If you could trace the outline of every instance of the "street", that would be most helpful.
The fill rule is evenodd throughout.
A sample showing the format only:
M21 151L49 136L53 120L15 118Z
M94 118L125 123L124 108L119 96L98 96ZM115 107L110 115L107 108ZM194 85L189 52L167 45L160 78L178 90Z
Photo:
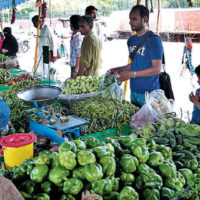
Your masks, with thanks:
M175 101L174 110L180 117L180 108L182 108L184 114L184 118L187 122L187 111L189 111L191 119L191 113L193 108L193 104L189 100L188 96L193 90L193 92L198 88L197 79L195 75L192 80L192 84L191 83L191 75L187 69L183 76L179 76L182 68L181 64L183 52L184 43L167 42L163 42L164 49L165 53L166 67L166 71L170 74L171 78L172 85L175 97ZM102 52L102 61L101 75L105 73L109 69L114 67L126 65L128 61L128 57L127 40L123 39L115 39L113 40L104 42ZM30 72L32 71L34 65L35 43L35 38L30 41L31 48L26 54L20 55L19 60L21 69L24 69ZM57 71L55 77L57 79L63 82L65 79L70 77L70 67L64 63L66 62L64 58L60 58L54 65ZM200 62L199 51L200 53L200 46L197 42L193 44L192 59L194 67L196 67ZM126 96L126 100L130 100L130 91L128 86L127 94ZM193 83L196 87L192 87Z

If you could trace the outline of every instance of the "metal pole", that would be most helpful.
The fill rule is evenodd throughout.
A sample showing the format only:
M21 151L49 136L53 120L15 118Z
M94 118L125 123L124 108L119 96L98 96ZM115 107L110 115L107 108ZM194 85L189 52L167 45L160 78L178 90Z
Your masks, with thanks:
M39 42L40 26L41 11L41 6L39 8L39 13L38 17L39 15L38 19L37 32L36 44L35 55L34 72L34 76L35 75L37 68L37 58L38 54ZM40 0L40 5L42 4L42 0Z
M160 14L160 0L158 0L158 11L157 20L157 24L156 31L158 35L159 33L159 28Z
M51 0L49 0L49 11L50 23L50 27L52 24L52 9Z

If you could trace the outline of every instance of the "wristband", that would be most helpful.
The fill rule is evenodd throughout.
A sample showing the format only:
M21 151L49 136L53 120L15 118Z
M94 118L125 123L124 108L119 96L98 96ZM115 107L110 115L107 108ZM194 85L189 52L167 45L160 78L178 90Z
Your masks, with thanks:
M134 71L133 79L134 78L136 78L136 71Z

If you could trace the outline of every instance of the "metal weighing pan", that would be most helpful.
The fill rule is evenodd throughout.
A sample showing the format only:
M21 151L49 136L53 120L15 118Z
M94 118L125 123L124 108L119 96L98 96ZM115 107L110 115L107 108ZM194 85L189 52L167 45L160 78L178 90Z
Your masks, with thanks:
M22 100L32 105L35 105L37 108L37 104L39 106L48 105L54 102L58 97L61 93L62 91L59 87L53 86L34 86L36 87L29 88L22 91L17 94L17 97Z

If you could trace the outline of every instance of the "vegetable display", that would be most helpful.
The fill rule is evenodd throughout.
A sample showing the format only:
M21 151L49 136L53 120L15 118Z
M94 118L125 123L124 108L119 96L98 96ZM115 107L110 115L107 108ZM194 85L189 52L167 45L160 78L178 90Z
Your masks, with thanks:
M133 114L137 112L139 108L131 104L130 102L124 101L120 105L120 101L109 99L105 99L100 96L98 96L79 102L69 110L69 114L77 115L78 116L83 118L87 120L89 120L89 124L85 126L85 133L94 133L99 131L103 131L107 129L116 128L120 129L125 125L129 124L130 119Z
M8 83L10 81L11 77L12 77L10 72L5 69L0 69L0 84Z
M17 83L18 82L25 81L23 80L37 81L35 82L40 81L42 81L40 79L36 79L34 78L29 74L22 74L20 75L15 77L9 81L8 85L13 85Z
M4 62L9 60L12 59L8 56L6 56L2 54L0 54L0 62Z
M122 136L124 137L104 138L103 143L96 142L94 138L88 137L85 142L78 139L62 143L59 149L59 153L51 153L46 150L41 152L33 159L25 160L19 167L15 167L8 170L0 170L0 174L12 180L25 199L81 199L82 194L87 190L94 194L98 195L100 199L122 200L127 199L139 200L140 199L147 200L172 199L180 194L186 195L184 192L186 186L189 185L194 188L199 182L198 176L199 172L190 169L186 167L177 167L171 152L171 148L156 144L152 139L148 140L141 138L135 138L131 136ZM194 196L194 189L188 194L186 196ZM56 161L57 165L52 165Z

